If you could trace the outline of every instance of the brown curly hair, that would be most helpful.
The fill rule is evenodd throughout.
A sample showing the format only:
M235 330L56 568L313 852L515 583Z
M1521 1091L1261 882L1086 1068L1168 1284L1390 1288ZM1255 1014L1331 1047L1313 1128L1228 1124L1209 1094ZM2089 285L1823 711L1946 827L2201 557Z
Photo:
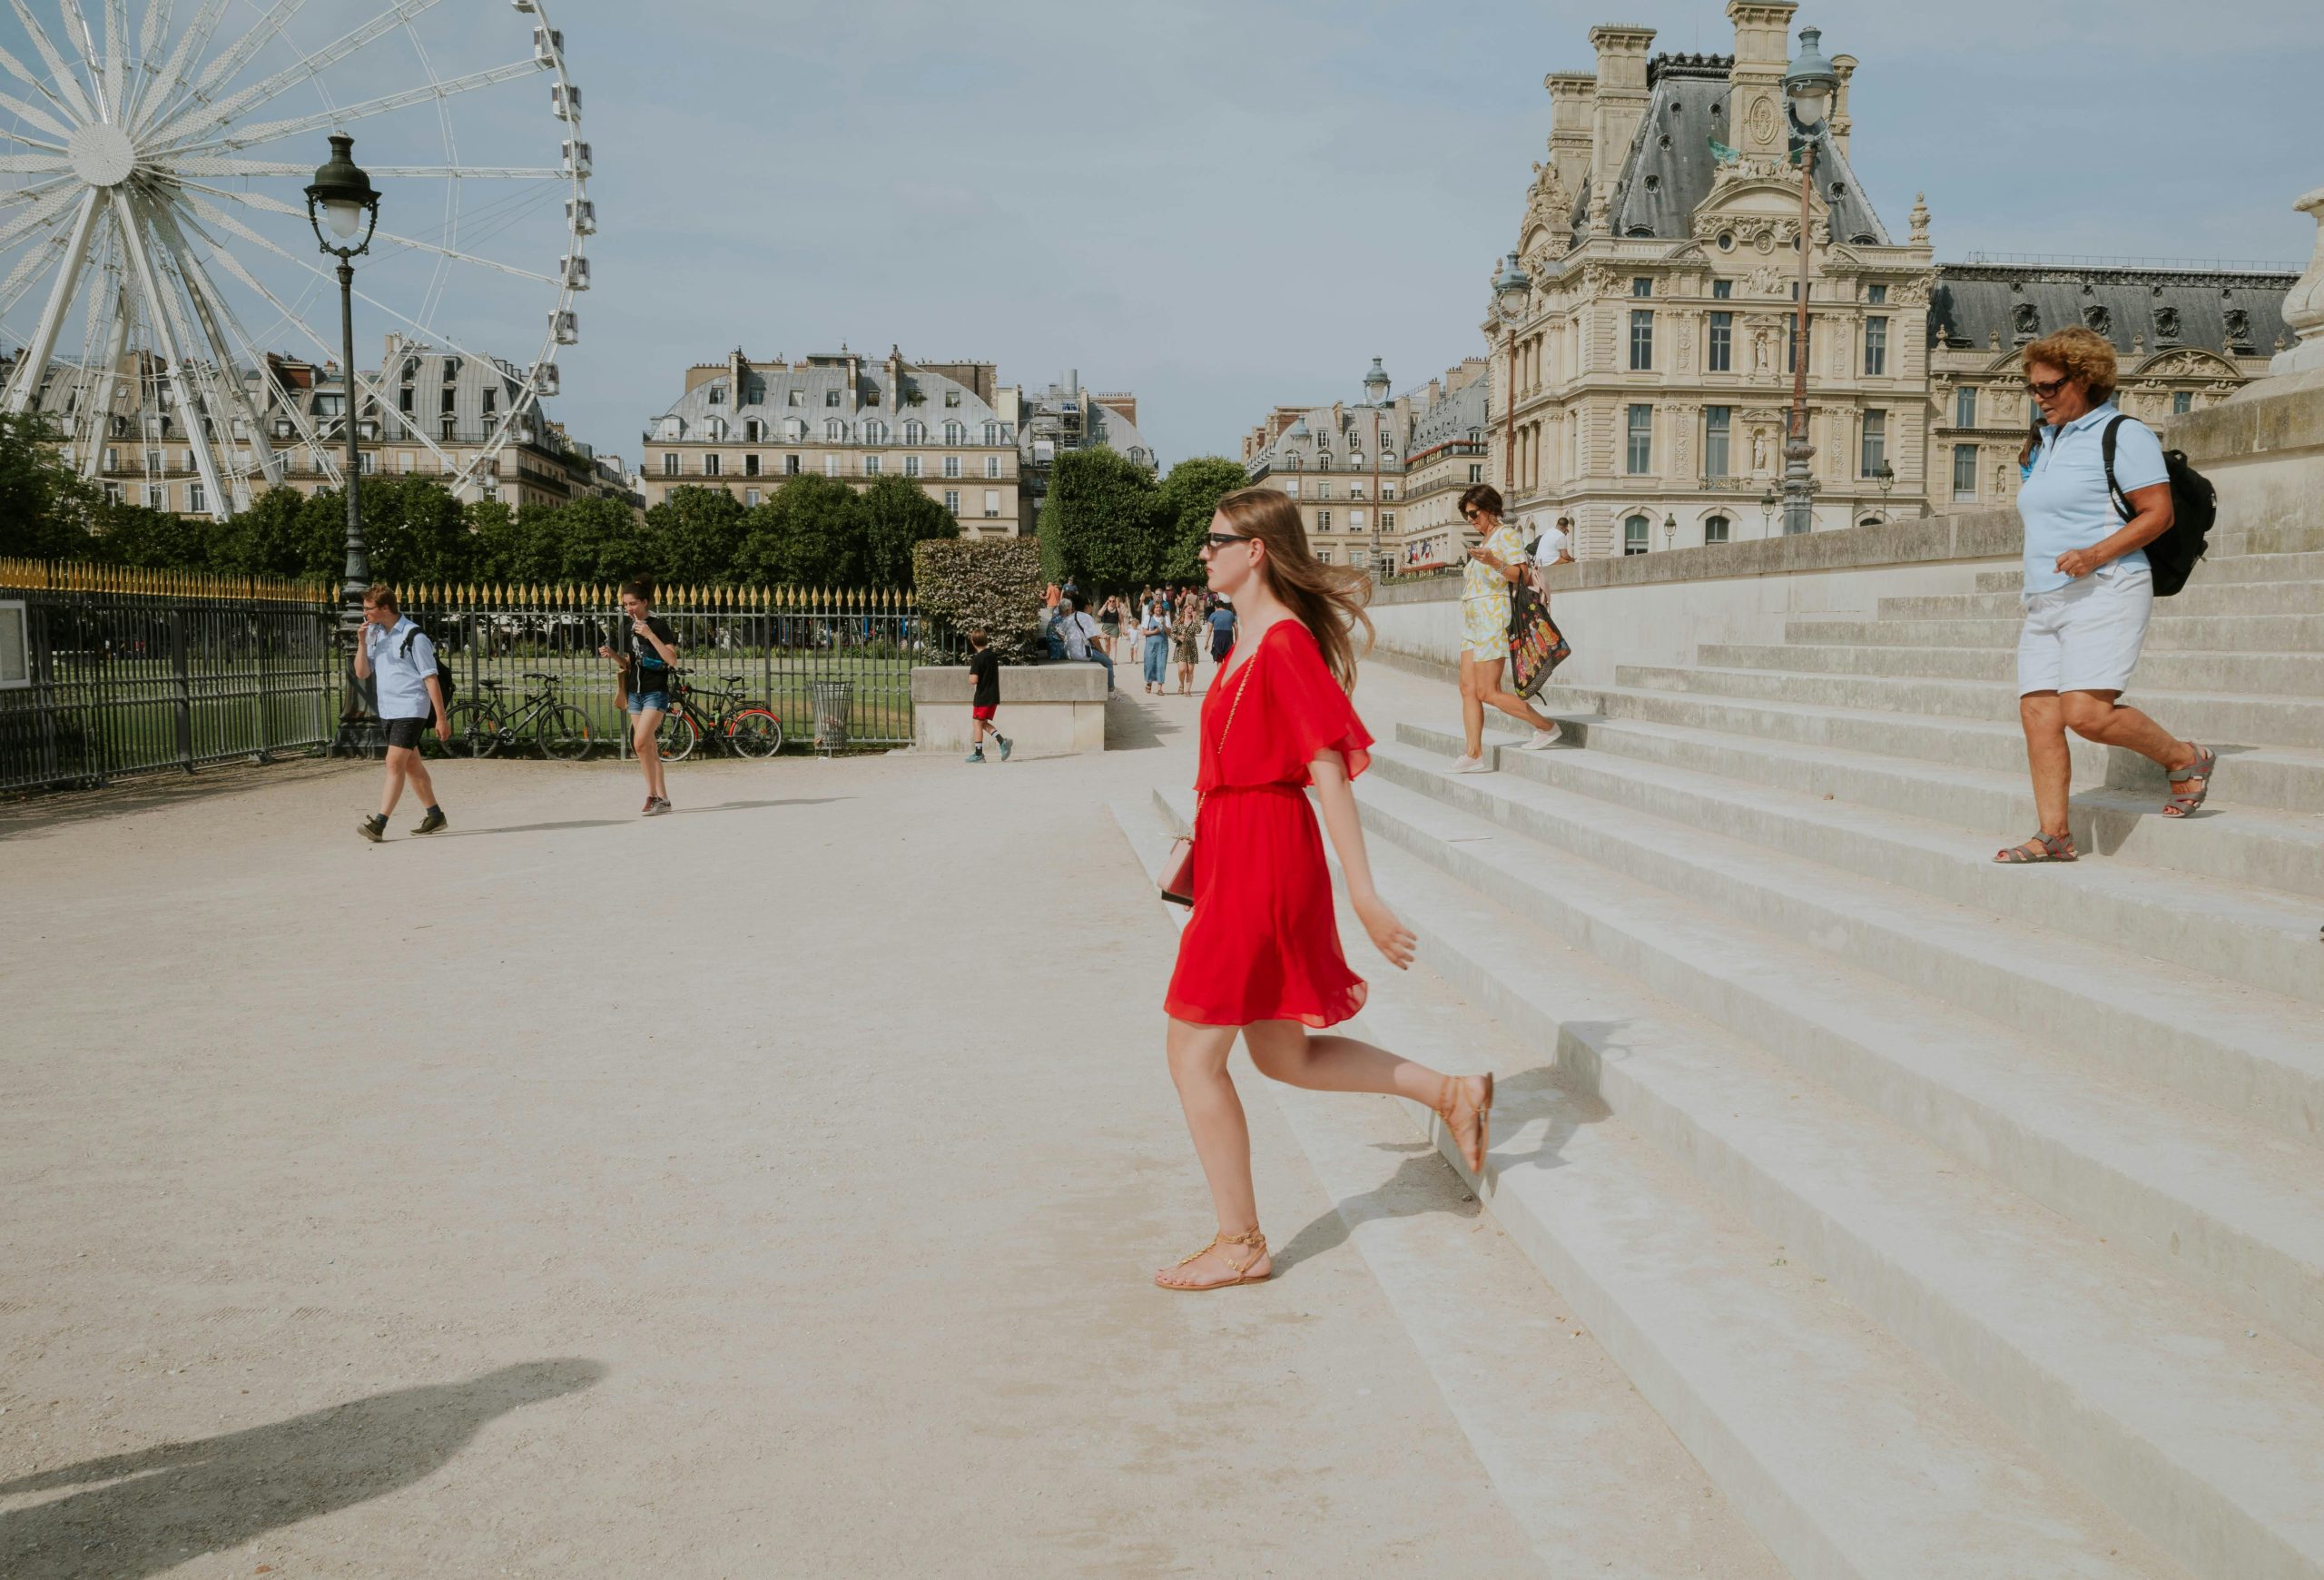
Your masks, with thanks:
M2057 369L2069 381L2085 384L2093 406L2103 403L2114 393L2118 380L2118 356L2112 342L2088 327L2073 324L2027 344L2022 355L2022 366L2028 370L2037 363Z

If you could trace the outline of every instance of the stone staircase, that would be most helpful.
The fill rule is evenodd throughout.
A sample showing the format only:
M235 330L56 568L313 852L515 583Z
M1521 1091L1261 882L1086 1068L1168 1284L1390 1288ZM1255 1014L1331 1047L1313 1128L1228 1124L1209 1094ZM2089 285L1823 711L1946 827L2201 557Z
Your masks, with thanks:
M2167 823L2152 764L2076 742L2078 865L2005 869L1987 858L2035 826L2014 709L2015 571L1982 573L1970 594L1883 599L1875 620L1795 619L1779 645L1704 645L1692 667L1620 667L1611 686L1548 694L1572 745L1538 755L1495 746L1496 774L1449 775L1457 739L1407 706L1359 794L1384 889L1423 938L1422 963L1542 1054L1541 1069L1503 1073L1504 1111L1483 1190L1497 1214L1781 1561L1797 1575L2324 1576L2324 528L2279 528L2237 539L2159 613L2131 700L2221 752L2217 787L2202 815ZM1403 1027L1413 1056L1462 1068L1459 1029L1420 1016Z

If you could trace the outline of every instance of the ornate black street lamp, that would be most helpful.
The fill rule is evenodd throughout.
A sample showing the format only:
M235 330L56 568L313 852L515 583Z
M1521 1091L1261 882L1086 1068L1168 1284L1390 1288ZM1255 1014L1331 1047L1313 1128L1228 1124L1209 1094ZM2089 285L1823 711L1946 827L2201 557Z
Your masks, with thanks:
M1808 329L1809 265L1812 248L1812 199L1816 140L1825 123L1838 84L1838 73L1819 52L1820 30L1804 27L1800 33L1801 54L1790 63L1783 81L1787 115L1801 150L1802 193L1798 244L1800 255L1793 352L1794 386L1789 435L1786 443L1782 498L1785 535L1809 532L1813 527L1812 500L1814 487L1808 466L1815 451L1807 436L1806 378L1809 358Z
M358 406L351 301L354 257L367 252L377 225L379 196L367 173L351 160L352 136L335 133L329 137L331 153L305 191L310 220L322 252L337 257L342 313L346 525L345 581L342 590L341 630L351 639L362 621L362 594L371 579L359 509L359 456L356 421Z

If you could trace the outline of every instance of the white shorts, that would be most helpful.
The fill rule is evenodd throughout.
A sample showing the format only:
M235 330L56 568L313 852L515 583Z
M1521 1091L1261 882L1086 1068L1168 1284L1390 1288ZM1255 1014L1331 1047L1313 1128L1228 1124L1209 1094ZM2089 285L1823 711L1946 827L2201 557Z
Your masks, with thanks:
M2126 691L2142 648L2153 600L2152 574L2144 568L2121 570L2109 567L2081 578L2055 592L2032 594L2024 600L2025 614L2018 648L2018 681L2020 696L2043 691Z

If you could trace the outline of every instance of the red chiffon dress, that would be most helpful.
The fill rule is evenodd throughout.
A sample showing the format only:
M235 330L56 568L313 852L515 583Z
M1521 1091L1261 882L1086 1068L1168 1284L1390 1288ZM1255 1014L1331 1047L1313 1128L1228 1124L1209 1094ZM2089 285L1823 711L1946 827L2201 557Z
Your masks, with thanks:
M1348 1019L1363 1007L1367 989L1342 956L1317 815L1305 793L1314 758L1326 748L1342 753L1351 780L1367 765L1371 737L1328 668L1315 636L1295 618L1268 627L1246 661L1212 684L1202 708L1192 906L1166 1001L1167 1014L1188 1022L1236 1027L1267 1020L1293 1020L1318 1029Z

